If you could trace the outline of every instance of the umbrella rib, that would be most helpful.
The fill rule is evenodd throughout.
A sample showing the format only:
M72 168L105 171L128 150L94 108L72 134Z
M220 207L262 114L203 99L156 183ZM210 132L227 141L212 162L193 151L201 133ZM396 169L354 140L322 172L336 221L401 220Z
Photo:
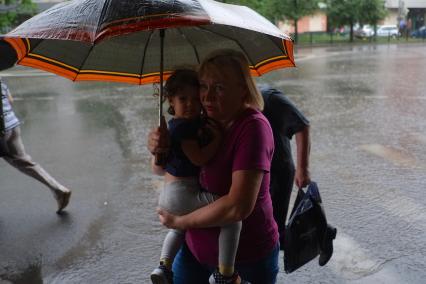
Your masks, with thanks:
M103 7L102 8L101 14L100 14L96 28L95 34L95 38L96 38L99 32L101 21L105 15L107 11L108 6L109 7L111 0L106 0L104 3Z
M27 55L31 52L33 52L38 46L39 45L45 40L43 39L40 40L35 44L30 48L32 49L28 49ZM23 59L24 59L23 57L20 61ZM36 38L35 40L37 40Z
M81 70L88 58L90 53L93 49L95 45L93 44L91 44L91 46L87 53L87 54L82 62L78 68L78 72L77 72L75 77L74 77L73 81L75 81L80 73Z
M141 61L140 76L140 80L141 80L143 73L144 66L146 53L147 52L147 48L151 40L153 33L154 30L151 30L147 41L146 42L144 47L143 54Z
M235 42L244 52L249 62L252 66L255 66L255 62L254 64L253 61L249 56L244 47L235 39L228 36L223 35L217 32L209 30L209 29L204 28L200 26L198 26L198 28L222 37L226 38Z
M194 51L198 64L200 64L200 59L198 51L196 47L186 36L180 28L178 28L178 30L182 37L190 44Z
M279 50L284 52L287 53L287 51L284 47L284 51L281 47L281 46L272 39L272 36L268 35L267 36L270 41L272 41L272 42Z
M271 41L272 41L273 45L275 45L279 50L288 55L288 52L286 46L284 46L284 49L277 43L273 40L272 36L268 35L267 34L267 38ZM291 62L292 62L295 67L296 65L293 57L293 60L289 55L288 57ZM283 40L282 38L281 40Z

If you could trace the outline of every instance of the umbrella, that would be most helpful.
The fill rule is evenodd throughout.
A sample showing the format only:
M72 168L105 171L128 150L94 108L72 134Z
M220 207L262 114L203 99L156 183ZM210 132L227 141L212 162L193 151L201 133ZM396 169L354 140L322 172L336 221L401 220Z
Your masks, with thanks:
M210 52L220 48L234 49L244 53L249 61L252 75L259 76L274 69L294 66L293 45L291 38L259 14L246 7L221 3L209 0L74 0L58 4L26 21L3 37L16 51L19 64L48 71L75 81L89 80L122 82L137 84L160 82L159 111L160 121L162 116L163 74L167 76L179 65L198 65Z

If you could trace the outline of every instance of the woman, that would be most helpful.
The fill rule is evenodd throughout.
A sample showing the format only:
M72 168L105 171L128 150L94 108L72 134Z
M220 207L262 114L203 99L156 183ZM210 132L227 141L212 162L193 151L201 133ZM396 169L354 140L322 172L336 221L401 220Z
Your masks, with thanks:
M263 101L250 74L247 59L240 53L229 50L221 50L208 57L202 64L199 71L200 85L200 98L204 109L209 117L219 122L225 130L222 150L210 162L202 167L200 175L200 183L205 190L222 196L218 200L187 215L175 216L160 208L158 211L161 223L170 228L186 230L186 239L173 264L174 284L187 283L191 284L208 283L209 276L217 265L219 227L224 225L243 220L242 228L236 262L236 268L241 278L253 284L262 284L275 283L278 270L278 254L279 250L277 226L273 218L272 206L269 190L269 173L273 150L273 136L269 123L261 113ZM148 148L152 153L163 151L159 146L167 138L159 128L149 133ZM215 273L218 278L215 283L239 283L239 278L223 279Z

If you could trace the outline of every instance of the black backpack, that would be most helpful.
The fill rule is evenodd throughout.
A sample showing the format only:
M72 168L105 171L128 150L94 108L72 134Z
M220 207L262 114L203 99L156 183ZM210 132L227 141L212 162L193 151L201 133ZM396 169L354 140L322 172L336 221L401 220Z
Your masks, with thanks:
M306 192L299 188L298 194L287 225L284 235L284 268L286 273L290 273L296 270L319 255L319 265L322 266L326 264L331 257L333 252L332 240L336 237L337 229L328 224L317 185L315 182L311 182L307 188Z

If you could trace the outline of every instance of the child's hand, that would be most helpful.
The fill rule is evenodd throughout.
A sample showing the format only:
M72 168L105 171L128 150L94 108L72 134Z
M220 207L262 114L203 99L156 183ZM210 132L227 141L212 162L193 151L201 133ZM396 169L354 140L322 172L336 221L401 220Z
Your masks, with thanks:
M223 130L220 124L214 120L212 119L208 119L206 124L205 125L206 128L212 133L213 137L218 139L222 139L223 134Z
M208 145L214 141L221 141L221 140L223 136L223 130L220 124L213 120L214 119L206 118L203 126L199 129L198 134L199 145L202 146Z

